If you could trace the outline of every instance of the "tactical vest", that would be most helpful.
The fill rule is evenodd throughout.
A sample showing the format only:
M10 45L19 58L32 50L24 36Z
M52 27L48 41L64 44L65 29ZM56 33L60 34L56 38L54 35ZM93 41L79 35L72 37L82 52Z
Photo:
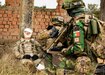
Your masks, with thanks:
M74 54L83 52L84 50L84 26L82 22L80 20L77 24L76 22L76 25L73 26L72 33L71 32L72 36L72 42L73 46L65 53L70 55L72 52Z
M29 41L24 40L22 41L21 42L19 46L19 52L25 55L30 54L37 54L37 49L33 40L29 40Z

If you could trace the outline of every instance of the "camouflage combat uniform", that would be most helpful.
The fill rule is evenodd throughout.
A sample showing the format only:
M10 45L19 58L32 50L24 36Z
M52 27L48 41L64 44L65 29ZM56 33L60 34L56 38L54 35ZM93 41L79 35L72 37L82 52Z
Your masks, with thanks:
M72 26L68 27L67 37L65 38L68 38L64 41L67 41L67 47L65 48L64 49L63 57L60 56L60 64L61 66L58 67L60 68L64 69L64 71L63 75L64 75L64 74L68 75L72 74L73 69L74 71L74 73L78 75L81 73L81 75L83 74L84 75L84 74L87 75L89 74L91 70L90 67L91 63L91 59L88 57L86 52L85 51L85 44L84 46L85 40L84 41L85 37L84 34L85 34L84 30L84 26L85 24L83 19L85 19L84 14L84 2L83 4L82 0L65 0L63 5L62 8L66 10L69 16L73 18L73 21L68 22L71 24L69 25L77 25L78 28L73 28L76 26ZM77 37L76 39L73 31L73 29L78 30L79 27L81 29L81 33L79 34L77 33L78 36L76 37L80 36L81 37L82 35L82 38L78 39ZM68 71L66 74L65 71L65 70L69 70ZM82 42L78 43L78 42L82 40ZM58 74L61 72L60 70ZM62 68L62 67L62 66L64 67Z
M47 45L51 45L51 43L55 41L52 41L56 38L57 38L58 35L62 28L63 24L62 25L63 21L63 17L59 16L55 16L55 17L51 19L51 21L53 25L48 25L46 29L39 33L37 39L40 40L41 43L42 40L46 40L47 39L46 43L43 45L47 47L44 48L50 47ZM60 18L62 20L57 20Z
M87 74L91 75L90 74L92 70L92 65L94 61L95 66L97 63L104 64L105 62L105 52L103 43L104 41L104 30L102 26L105 26L103 25L102 25L98 22L100 21L95 18L93 17L88 20L88 24L87 24L84 22L82 23L84 27L85 26L87 25L88 26L83 28L84 32L84 38L80 39L83 40L84 40L84 47L81 48L84 50L80 50L82 51L82 54L76 54L75 70L78 74L77 75L81 73L82 74L89 75ZM81 18L85 20L86 19L82 17L81 14L84 14L83 7L84 9L84 2L83 4L82 0L65 0L63 5L63 9L65 9L67 11L68 15L74 18L75 20L82 21ZM73 49L75 50L71 49L72 48L74 47L72 47L70 48L69 53L71 50L73 54L74 53L75 54L75 51L73 51L80 48L80 47ZM69 50L64 50L67 51L66 53L68 53L68 51ZM71 43L73 43L73 41L71 40L72 42ZM75 40L78 41L78 39ZM76 23L79 24L81 23ZM68 44L70 45L72 44Z
M42 44L44 49L46 50L51 46L54 41L58 36L59 33L62 28L62 24L60 22L64 21L62 20L64 19L60 16L55 16L55 17L51 19L53 25L50 25L44 30L40 33L39 33L37 38L41 44ZM55 72L56 68L55 70L55 64L53 64L53 54L49 53L46 55L49 55L45 58L46 62L46 65L49 71L53 73L51 74L55 74ZM58 21L58 18L62 19ZM51 26L51 30L50 28ZM43 42L44 40L44 44ZM55 59L54 58L54 60L55 60Z
M35 67L39 64L40 64L40 63L44 65L44 61L41 61L43 56L43 51L41 50L41 46L37 41L33 39L27 40L23 38L22 38L18 41L17 41L14 47L14 51L16 58L20 59L21 63L25 66L28 66L30 70L31 68L31 70L34 69L33 71L37 69Z
M90 28L88 33L90 34L87 36L90 38L88 39L91 43L91 45L87 44L90 46L90 50L91 50L95 58L94 58L96 61L96 65L97 63L96 67L97 65L95 73L97 74L95 75L104 75L105 73L103 70L105 70L105 66L104 68L105 64L105 51L104 47L105 49L104 42L105 38L104 40L105 36L103 35L105 34L104 25L102 22L97 19L98 18L93 17L92 19L91 17L90 24L89 28ZM91 34L91 37L89 37L90 36Z

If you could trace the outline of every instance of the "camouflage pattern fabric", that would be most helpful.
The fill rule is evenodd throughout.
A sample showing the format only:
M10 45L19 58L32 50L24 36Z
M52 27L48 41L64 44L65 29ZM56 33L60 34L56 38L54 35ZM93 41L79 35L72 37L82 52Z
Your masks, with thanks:
M56 75L64 75L64 69L56 69Z
M26 40L22 38L20 39L22 40L17 41L15 45L14 44L14 49L13 49L16 56L16 57L21 59L21 57L22 59L24 55L36 55L40 57L42 57L40 56L44 53L41 51L41 46L40 48L41 45L35 40L34 39Z
M73 58L67 58L60 54L54 54L53 57L53 65L54 63L55 67L60 68L73 69L74 69L74 64L75 66L74 62L75 61L71 59ZM55 60L56 60L56 61L55 62Z
M98 65L99 64L105 64L105 59L97 58Z
M38 65L40 63L44 65L44 61L40 61L43 60L41 58L43 55L43 53L40 46L41 46L37 41L33 39L27 40L26 40L22 38L22 39L17 42L14 47L14 51L16 58L19 58L22 64L25 66L29 67L29 70L32 72L36 72L36 65ZM36 55L38 58L32 56ZM25 57L26 56L28 57Z
M94 41L91 45L91 46L93 49L93 50L96 54L98 58L100 58L105 59L105 44L104 46L105 40L105 36L104 23L103 25L97 20L99 27L100 32L97 36Z
M73 58L67 58L60 54L54 54L53 57L53 61L52 61L56 69L56 75L70 75L74 72L71 72L74 70L74 66L75 66L74 60L71 59ZM56 61L55 62L55 60L56 60Z
M34 74L37 75L48 75L50 74L46 74L48 73L44 70L40 71L38 71Z
M34 62L30 61L32 60L26 59L22 59L21 62L22 63L24 67L28 67L28 68L31 73L35 73L37 71L35 67L34 66Z
M105 59L105 48L101 45L97 43L94 43L94 47L96 47L94 50L95 53L96 51L97 57L104 59Z
M82 57L78 57L76 61L75 70L76 72L80 74L80 73L83 74L89 74L91 70L91 61L89 57L85 56L80 56Z
M41 33L40 32L36 38L38 39L40 43L43 47L45 49L46 47L46 49L50 47L48 46L52 46L51 45L54 41L55 38L51 38L50 35L51 30L48 30L47 29L43 30ZM63 27L58 26L54 26L56 29L60 31L62 28Z
M40 32L36 38L41 39L45 39L49 38L49 32L46 30L42 30L44 31Z
M48 53L47 52L47 56L45 58L45 66L51 69L54 68L52 62L52 55Z
M51 20L54 26L61 26L64 22L64 18L60 16L56 16L51 19ZM58 28L58 30L59 30L59 29Z
M52 31L53 30L49 30L45 29L46 30L42 30L39 34L38 32L38 36L36 37L38 40L49 39L50 38L50 34ZM57 24L53 24L56 26L54 26L59 32L61 30L61 26L57 26Z
M104 34L100 33L98 37L97 37L95 42L94 40L94 44L93 42L92 46L94 48L94 52L96 52L97 56L98 57L104 59L105 59L105 48L104 43L105 39L104 36L105 38Z
M48 40L47 38L46 48L49 48L54 41L54 39L53 38L49 38Z

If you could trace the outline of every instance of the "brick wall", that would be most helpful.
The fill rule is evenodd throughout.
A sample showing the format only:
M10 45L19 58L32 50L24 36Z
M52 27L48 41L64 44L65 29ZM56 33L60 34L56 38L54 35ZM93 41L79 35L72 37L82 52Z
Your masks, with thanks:
M45 10L47 11L42 10L38 9L40 10L35 10L34 15L33 25L34 35L35 35L42 30L44 30L45 29L47 25L52 25L51 21L51 17L52 18L55 16L61 16L65 18L66 20L68 18L66 13L63 9L59 9L58 11L58 9L54 10Z
M20 4L20 0L5 0L6 6L11 6L12 7L21 5Z
M19 9L14 8L15 5L14 2L15 4L14 0L6 0L6 5L8 5L4 8L0 8L0 35L1 33L0 38L0 40L18 40L19 38L19 28L20 20L19 13ZM58 0L58 4L57 8L53 10L47 9L46 10L42 9L36 9L34 10L33 21L33 31L34 31L33 35L36 36L38 32L44 29L45 29L46 26L50 24L52 24L50 20L52 17L57 16L62 16L66 19L67 18L66 13L62 8L61 10L61 5L63 1L64 0ZM16 0L17 5L19 5L19 0ZM9 5L9 9L8 7Z
M19 15L18 11L14 10L16 11L8 9L0 9L0 32L1 36L0 34L0 39L4 40L8 40L12 39L15 40L19 38L18 34L19 36Z

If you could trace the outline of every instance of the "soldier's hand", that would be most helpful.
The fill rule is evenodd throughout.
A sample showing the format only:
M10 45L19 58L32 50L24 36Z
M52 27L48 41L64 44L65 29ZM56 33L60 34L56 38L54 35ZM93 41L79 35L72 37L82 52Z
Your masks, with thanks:
M61 52L64 53L68 52L67 51L67 48L63 48Z
M30 59L32 57L29 55L25 55L24 54L23 59Z

